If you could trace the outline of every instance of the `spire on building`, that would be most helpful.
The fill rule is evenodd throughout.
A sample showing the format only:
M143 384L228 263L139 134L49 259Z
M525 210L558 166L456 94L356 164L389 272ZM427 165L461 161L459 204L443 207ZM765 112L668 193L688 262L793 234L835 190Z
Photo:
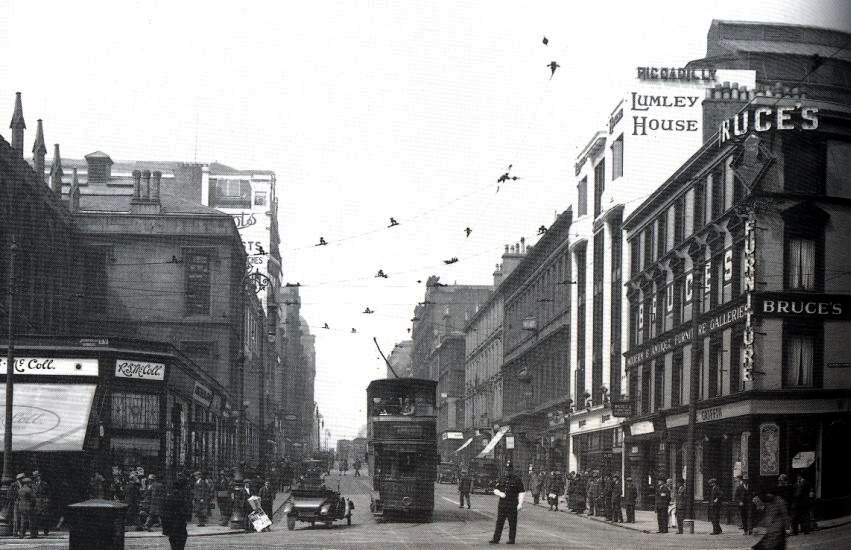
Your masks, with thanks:
M63 174L59 144L54 144L54 156L50 171L51 189L61 197L63 181Z
M20 156L23 156L23 137L26 126L23 115L21 96L21 92L16 92L15 106L13 116L10 125L10 129L12 129L12 137L11 144L12 148L16 150Z
M78 179L77 168L76 167L72 169L72 179L71 186L69 192L69 208L71 212L75 212L79 211L79 206L80 194L79 183Z
M44 140L43 131L42 119L37 119L37 131L32 151L33 153L33 168L37 176L42 183L44 182L44 178L45 156L47 151Z

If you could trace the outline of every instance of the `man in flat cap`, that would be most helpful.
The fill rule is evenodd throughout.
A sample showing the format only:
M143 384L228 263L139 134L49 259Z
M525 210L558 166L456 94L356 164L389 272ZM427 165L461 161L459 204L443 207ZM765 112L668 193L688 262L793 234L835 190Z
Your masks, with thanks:
M197 471L192 474L195 479L193 487L193 499L198 520L198 526L202 527L206 526L209 513L209 505L211 500L212 490L209 483L201 471Z

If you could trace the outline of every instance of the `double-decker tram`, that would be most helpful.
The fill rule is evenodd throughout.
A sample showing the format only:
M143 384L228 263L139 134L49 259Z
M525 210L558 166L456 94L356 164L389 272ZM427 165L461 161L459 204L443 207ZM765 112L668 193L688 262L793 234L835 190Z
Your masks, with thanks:
M430 521L434 505L434 488L439 460L437 451L436 414L436 381L407 378L372 380L367 389L367 414L368 436L367 447L369 472L372 483L370 511L377 516L409 516L422 520Z

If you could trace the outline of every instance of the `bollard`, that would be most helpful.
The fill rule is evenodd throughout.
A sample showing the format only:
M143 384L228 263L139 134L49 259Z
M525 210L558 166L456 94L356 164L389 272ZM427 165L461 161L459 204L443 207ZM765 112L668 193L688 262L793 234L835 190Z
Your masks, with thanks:
M683 522L683 533L686 534L694 534L694 520L692 519L684 519Z

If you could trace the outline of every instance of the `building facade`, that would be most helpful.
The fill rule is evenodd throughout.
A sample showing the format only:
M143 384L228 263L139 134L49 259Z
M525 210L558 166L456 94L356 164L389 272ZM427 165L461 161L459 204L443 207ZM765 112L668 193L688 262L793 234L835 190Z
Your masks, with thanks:
M721 123L717 139L708 143L625 222L628 246L635 250L629 279L630 341L626 357L629 391L636 406L636 416L629 421L630 470L641 477L682 476L689 418L686 404L695 403L695 498L705 501L707 479L716 477L730 493L735 474L748 474L757 487L773 487L779 474L803 474L813 486L825 516L847 514L851 491L837 445L849 437L851 383L847 363L851 325L847 311L851 257L846 250L851 199L849 105L801 97L759 96L734 118ZM665 216L674 218L672 235L653 240L657 248L641 245Z

